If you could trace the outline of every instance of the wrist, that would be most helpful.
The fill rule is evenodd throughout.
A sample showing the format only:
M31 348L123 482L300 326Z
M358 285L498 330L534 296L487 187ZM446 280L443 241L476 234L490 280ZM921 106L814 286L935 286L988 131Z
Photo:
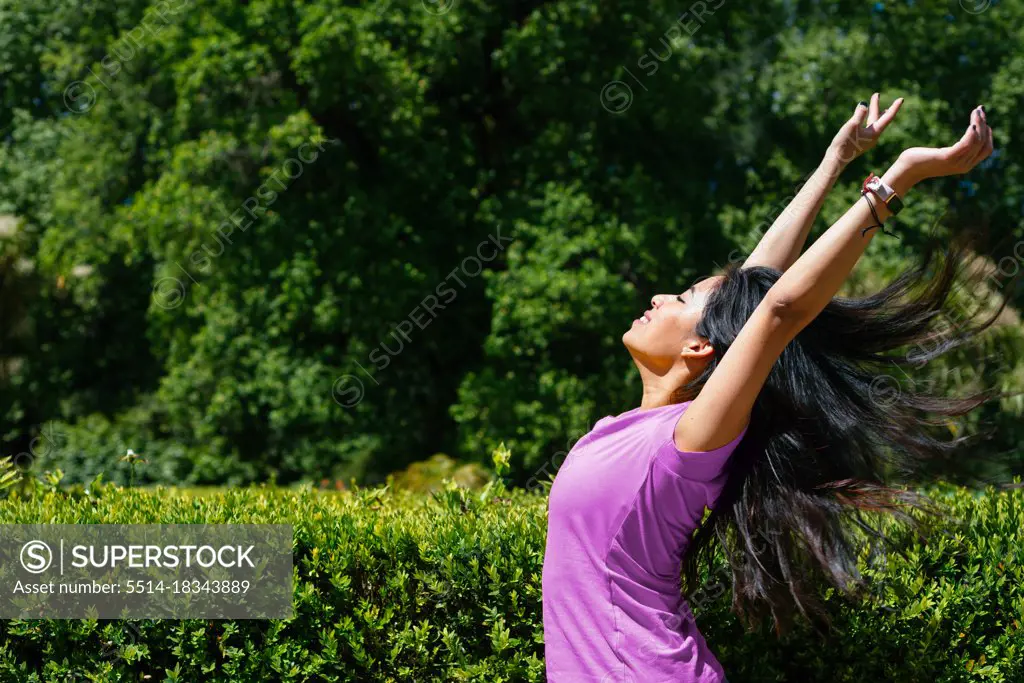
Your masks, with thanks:
M899 180L906 177L900 168L895 168L892 172L880 177L871 174L862 182L862 194L869 199L869 204L873 207L875 220L879 222L885 218L899 213L903 206L903 193L910 188L908 184ZM882 209L883 218L879 218L878 213L875 209ZM893 187L894 181L897 187Z
M877 217L879 221L884 221L891 217L893 214L886 203L881 200L870 191L862 195L867 201L874 208L873 217Z
M922 180L911 165L899 158L881 177L884 182L895 190L898 195L902 197L915 185Z
M846 159L838 148L830 147L826 152L819 165L819 169L831 176L838 176L844 171L852 159Z

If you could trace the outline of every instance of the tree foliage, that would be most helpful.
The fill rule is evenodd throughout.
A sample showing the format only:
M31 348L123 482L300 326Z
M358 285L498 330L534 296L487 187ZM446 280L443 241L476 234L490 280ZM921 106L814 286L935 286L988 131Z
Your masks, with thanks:
M996 132L997 153L971 176L920 187L899 219L900 240L876 239L852 287L871 289L915 257L928 237L970 232L1007 274L1024 266L1022 235L1024 123L1023 5L1009 2L766 2L742 6L724 2L512 2L388 0L367 4L322 0L68 2L0 0L0 211L17 229L0 234L0 437L7 452L27 451L48 422L58 425L62 443L46 450L74 480L87 480L128 446L148 456L153 479L210 483L360 477L371 481L437 451L480 461L502 439L513 447L515 477L525 480L563 453L599 417L635 406L640 388L618 338L654 292L677 289L749 249L814 166L835 130L872 91L908 98L904 110L877 148L850 169L826 205L817 231L845 210L867 170L881 170L904 146L952 141L970 107L984 102ZM1013 316L990 348L1008 388L1024 385L1020 324ZM1020 447L1020 401L1006 400L984 415L1001 426L994 451ZM1023 296L998 275L995 284L1019 306ZM925 372L977 371L977 360Z

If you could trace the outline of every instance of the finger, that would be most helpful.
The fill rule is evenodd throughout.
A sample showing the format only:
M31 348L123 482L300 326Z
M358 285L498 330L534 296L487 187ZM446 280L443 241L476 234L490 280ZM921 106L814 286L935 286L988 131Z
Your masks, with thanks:
M972 130L974 134L974 138L971 155L973 157L979 153L985 148L988 138L988 128L987 124L984 120L984 114L979 105L972 113Z
M967 167L968 169L972 168L984 158L987 154L984 144L973 144L965 154L963 162Z
M970 113L970 122L967 128L965 135L967 139L967 144L965 152L968 156L973 156L984 141L982 128L985 124L980 118L980 112L977 107Z
M868 126L879 120L879 94L877 92L871 95L871 102L868 106L867 111L867 124Z
M895 100L885 112L884 111L876 123L875 121L874 128L880 135L893 119L900 109L904 100L902 97Z
M991 144L992 134L991 128L983 123L978 127L977 134L981 141L977 149L971 156L969 163L972 168L985 159L991 154L992 150Z
M972 152L966 162L967 170L973 169L976 166L989 156L990 152L986 144L982 144L975 152L972 147Z
M980 121L976 126L976 133L979 139L979 143L981 147L987 147L991 136L991 129L984 119L983 111L979 117Z
M988 156L987 147L989 129L983 118L983 113L980 106L971 111L970 122L966 135L968 142L955 152L955 163L964 167L965 172L973 167L983 159ZM961 147L962 140L953 147Z
M980 133L981 127L985 125L985 123L982 117L982 114L980 106L974 109L971 113L970 120L971 124L975 127L976 131L979 132L979 140L981 140Z
M866 102L859 102L850 120L850 121L859 128L863 126L869 110Z
M959 159L966 157L971 149L976 136L975 129L969 124L964 134L952 147L945 148L948 152L950 156Z

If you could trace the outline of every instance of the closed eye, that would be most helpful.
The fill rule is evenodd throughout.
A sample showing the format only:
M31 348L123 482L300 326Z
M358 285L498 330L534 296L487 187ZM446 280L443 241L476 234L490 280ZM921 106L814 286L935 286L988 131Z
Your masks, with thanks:
M677 295L677 300L681 303L685 304L686 302L683 300L682 295Z

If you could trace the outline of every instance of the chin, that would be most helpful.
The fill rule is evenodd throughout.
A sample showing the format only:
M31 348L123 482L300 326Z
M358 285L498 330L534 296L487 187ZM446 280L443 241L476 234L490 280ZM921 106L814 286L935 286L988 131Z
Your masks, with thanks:
M628 349L632 351L633 349L635 340L634 335L634 329L630 328L624 333L621 338L623 345Z

